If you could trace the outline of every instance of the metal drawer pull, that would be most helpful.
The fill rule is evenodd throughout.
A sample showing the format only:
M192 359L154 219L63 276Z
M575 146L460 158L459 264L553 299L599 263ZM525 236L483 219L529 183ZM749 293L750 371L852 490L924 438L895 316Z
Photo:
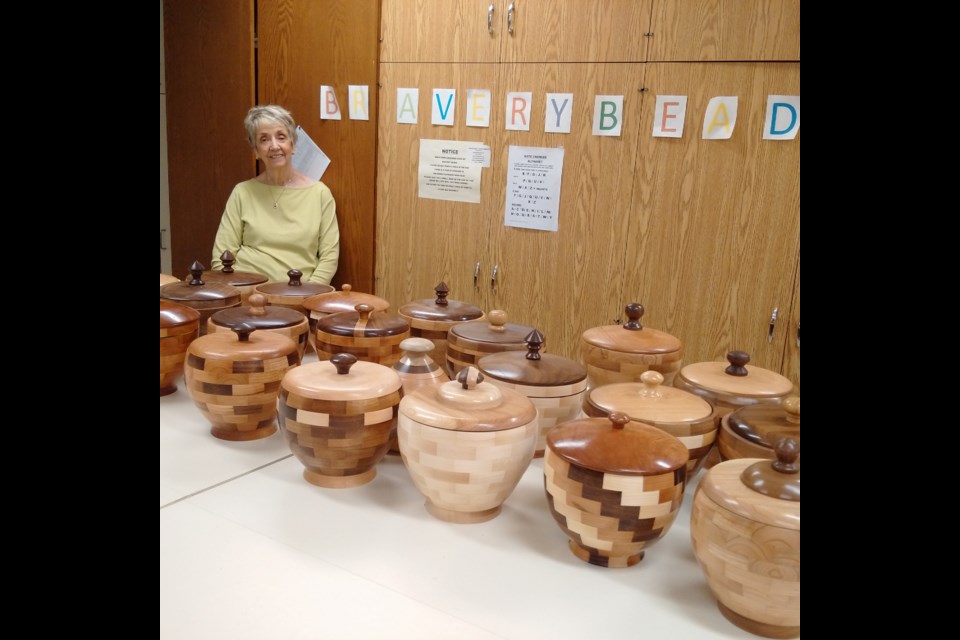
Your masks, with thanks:
M493 16L495 8L494 4L491 3L488 8L487 22L488 26L488 33L492 35L493 33Z
M507 20L508 28L508 33L512 36L514 32L513 29L513 19L515 8L515 3L511 2L508 6L508 22Z
M778 307L775 307L772 313L769 324L768 337L768 343L772 343L774 334L775 324L778 314Z

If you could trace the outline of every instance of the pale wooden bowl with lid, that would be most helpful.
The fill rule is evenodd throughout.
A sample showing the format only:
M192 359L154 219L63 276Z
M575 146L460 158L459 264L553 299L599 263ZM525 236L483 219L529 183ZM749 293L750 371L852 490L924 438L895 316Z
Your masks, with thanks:
M265 295L254 293L248 297L248 305L218 311L208 319L208 333L227 332L242 323L249 324L259 331L268 331L286 336L296 343L299 356L302 362L307 344L309 326L306 318L301 313L289 308L267 305Z
M753 634L773 638L792 638L800 636L800 478L799 445L791 438L781 438L775 445L776 460L744 458L721 462L709 470L700 481L695 494L691 515L690 531L694 552L722 614L735 625Z
M448 330L445 367L449 379L454 379L460 371L468 366L477 366L479 359L490 354L508 351L527 351L525 339L534 329L525 325L507 322L507 313L502 310L491 310L486 317L489 322L466 322L455 324Z
M441 384L450 381L443 369L428 356L435 346L429 339L408 337L399 344L402 354L400 360L392 365L402 380L404 395L409 395L421 387ZM394 428L389 453L394 454L400 453L396 430Z

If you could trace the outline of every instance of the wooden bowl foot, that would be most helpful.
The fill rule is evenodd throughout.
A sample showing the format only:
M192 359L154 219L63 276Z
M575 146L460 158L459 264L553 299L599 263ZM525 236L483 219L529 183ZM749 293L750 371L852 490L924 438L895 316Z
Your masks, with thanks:
M376 477L377 472L375 467L361 473L347 476L335 476L323 474L306 468L303 473L304 479L314 485L326 488L332 488L336 489L357 487L369 483Z
M536 458L543 458L544 456L545 450L536 450L533 457Z
M610 568L623 568L633 566L640 562L645 555L645 551L629 556L621 556L611 557L598 554L588 548L581 546L573 540L569 540L568 543L570 549L577 558L594 565Z
M718 601L718 607L721 613L731 622L735 625L753 634L769 638L782 639L796 638L800 636L800 626L780 626L763 623L744 617Z
M159 393L160 397L162 397L174 393L177 389L176 384L171 384L165 387L160 387L160 391Z
M248 441L261 439L274 434L277 430L276 424L272 424L268 426L249 431L243 431L220 429L215 426L211 427L211 434L219 439L230 441Z
M443 521L459 524L471 524L484 522L492 519L498 515L502 509L502 504L493 508L481 511L469 512L456 511L440 507L432 503L429 500L425 502L425 507L430 514Z

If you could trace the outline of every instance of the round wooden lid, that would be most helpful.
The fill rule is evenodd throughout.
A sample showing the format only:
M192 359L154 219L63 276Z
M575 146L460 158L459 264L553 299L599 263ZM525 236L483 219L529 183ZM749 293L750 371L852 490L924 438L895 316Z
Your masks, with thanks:
M676 423L695 422L707 418L713 411L712 406L705 400L689 392L663 385L663 376L658 372L649 370L641 374L641 383L615 383L598 387L591 390L586 401L605 413L618 412L626 413L633 420L661 423Z
M226 306L239 303L242 291L231 285L213 282L205 282L201 277L204 270L203 265L195 260L190 269L191 277L190 281L180 281L160 286L160 297L176 301L198 301L223 300Z
M484 314L480 307L456 300L447 300L448 288L446 284L442 282L435 287L436 299L425 299L409 302L400 307L399 314L403 317L410 319L428 320L435 322L465 322L482 318Z
M261 274L249 272L234 271L232 266L235 262L235 258L231 251L224 251L220 257L223 267L219 270L207 270L202 273L201 278L208 282L218 282L239 287L253 286L259 284L268 282L268 278Z
M722 462L709 469L699 484L699 488L718 505L746 519L764 524L791 530L800 530L800 481L799 444L789 438L782 438L776 445L777 460L764 460L752 458L735 459Z
M524 325L507 322L507 315L505 311L499 310L492 310L487 316L488 322L466 322L454 325L450 328L449 333L459 338L475 343L514 344L524 344L526 336L534 329Z
M288 282L271 282L260 284L255 287L256 291L264 294L276 296L289 296L302 298L334 291L334 287L330 285L317 283L301 283L302 274L301 270L293 269L287 272L288 278Z
M658 428L638 422L632 422L626 413L616 412L605 418L590 418L574 420L558 424L549 431L546 438L547 446L558 456L577 466L604 473L647 476L663 474L672 470L685 469L689 456L688 449L679 439Z
M787 436L800 442L800 397L792 396L784 399L782 405L756 404L740 408L726 416L727 423L733 433L753 444L772 449L777 441Z
M167 284L173 283L180 282L180 279L168 274L160 273L160 285L161 287Z
M301 313L291 308L267 305L265 295L258 293L250 294L248 301L249 306L243 307L234 307L218 311L211 316L213 323L220 326L233 327L242 323L249 323L257 329L277 329L291 327L307 322L305 316Z
M612 351L627 353L670 353L678 351L683 347L681 341L673 335L654 329L642 327L640 320L644 312L644 307L637 303L630 303L625 308L629 321L621 325L608 325L591 328L583 332L582 337L584 341L595 346Z
M387 311L390 305L387 300L371 294L352 291L351 284L343 284L340 291L332 291L311 296L302 301L301 305L308 310L326 314L330 314L355 310L358 304L366 304L372 306L374 311Z
M285 375L281 383L283 388L309 398L323 400L352 401L385 397L403 386L400 376L392 369L374 362L359 361L353 354L340 353L332 356L329 360L306 364L289 370Z
M398 316L384 312L374 312L373 306L365 304L357 304L356 310L334 313L321 318L317 322L317 331L333 335L353 337L385 337L399 335L409 331L410 327L406 321Z
M265 331L258 331L249 324L240 324L231 328L232 332L217 332L198 337L190 343L189 353L207 359L234 361L256 361L294 355L298 358L297 345L292 339L282 334Z
M682 368L678 375L691 384L713 392L750 398L774 398L788 395L793 389L793 385L789 379L771 370L747 365L751 356L744 351L732 351L727 354L729 364L721 362L704 362L687 365Z
M479 370L472 366L461 370L455 381L421 387L401 400L399 411L405 416L418 423L446 430L474 432L500 431L524 426L537 419L537 410L532 401L518 392L508 389L502 389L484 380Z
M168 300L160 299L160 329L175 327L191 323L199 323L200 313L194 309L190 307Z
M586 380L588 370L581 364L558 355L538 353L544 341L542 334L535 329L525 336L524 341L527 345L527 351L509 351L483 356L477 361L477 365L483 374L501 381L528 386L552 387L576 384Z

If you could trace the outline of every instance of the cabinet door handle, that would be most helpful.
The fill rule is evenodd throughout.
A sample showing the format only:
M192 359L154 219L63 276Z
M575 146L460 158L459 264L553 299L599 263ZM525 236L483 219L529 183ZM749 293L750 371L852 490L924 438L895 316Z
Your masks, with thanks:
M160 229L160 250L167 250L168 247L166 246L164 241L165 239L165 235L166 229Z
M768 337L768 343L772 343L774 334L775 324L777 319L778 313L778 307L775 307L772 312L772 314L769 322Z
M488 33L492 35L493 33L493 15L495 10L495 6L492 2L488 7L487 23L488 27Z
M498 265L494 265L491 275L491 287L495 287L495 282L498 270Z
M511 2L508 6L508 18L507 23L508 33L512 36L514 32L513 29L513 19L515 8L515 3Z
M800 322L799 320L797 324L796 337L796 345L799 350L800 346Z
M476 288L478 285L478 280L480 269L480 261L477 261L475 266L475 270L473 276L474 287Z

